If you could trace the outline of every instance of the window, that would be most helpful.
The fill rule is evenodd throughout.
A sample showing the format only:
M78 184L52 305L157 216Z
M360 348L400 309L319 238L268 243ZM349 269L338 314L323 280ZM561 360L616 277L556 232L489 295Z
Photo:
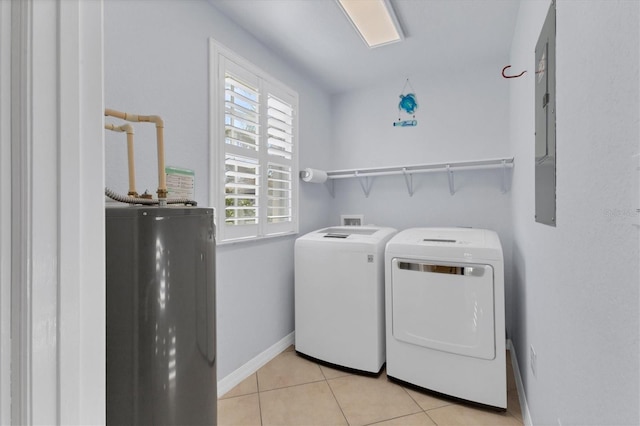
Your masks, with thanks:
M260 238L298 232L297 203L298 196L297 129L298 94L232 52L212 40L210 46L211 160L211 198L216 208L218 242Z

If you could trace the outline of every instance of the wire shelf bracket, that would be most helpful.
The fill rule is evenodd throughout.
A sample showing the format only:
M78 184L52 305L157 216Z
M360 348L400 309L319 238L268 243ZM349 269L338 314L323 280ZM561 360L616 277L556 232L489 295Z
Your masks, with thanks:
M358 171L355 171L355 177L357 177L364 193L366 198L368 198L370 193L372 183L373 179L369 180L369 176L360 177Z
M407 171L406 167L403 167L402 172L406 183L409 196L412 197L414 192L413 185L413 176L411 173L407 173Z

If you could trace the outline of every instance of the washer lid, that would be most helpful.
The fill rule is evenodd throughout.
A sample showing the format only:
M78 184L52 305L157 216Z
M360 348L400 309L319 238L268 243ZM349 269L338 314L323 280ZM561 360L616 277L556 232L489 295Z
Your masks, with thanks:
M364 227L366 228L358 227L347 227L344 226L340 227L335 227L323 229L318 231L320 233L325 233L324 237L332 237L345 238L351 235L371 235L378 232L379 228L374 228Z
M371 226L335 226L314 231L299 238L297 240L328 241L339 241L339 240L352 242L385 243L398 231L392 228Z

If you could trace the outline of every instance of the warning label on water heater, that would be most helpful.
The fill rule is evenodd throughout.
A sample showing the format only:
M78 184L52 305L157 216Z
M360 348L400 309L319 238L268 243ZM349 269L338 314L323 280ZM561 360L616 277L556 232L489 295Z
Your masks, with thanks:
M186 169L170 166L165 167L166 181L168 193L168 198L185 198L191 200L195 199L195 174L193 170Z

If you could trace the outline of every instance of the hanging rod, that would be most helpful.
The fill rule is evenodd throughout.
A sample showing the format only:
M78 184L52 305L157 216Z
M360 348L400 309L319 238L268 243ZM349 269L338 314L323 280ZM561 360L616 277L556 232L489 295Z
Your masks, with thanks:
M404 176L409 196L414 195L412 174L447 171L448 176L449 188L452 195L455 193L453 173L456 170L502 169L502 193L507 192L507 177L506 168L513 167L514 161L514 157L504 158L469 161L423 164L386 167L351 169L327 171L327 177L330 183L335 179L358 178L362 187L365 196L368 197L371 189L371 178L378 176L399 175ZM330 188L330 193L334 196L333 192Z
M491 159L484 160L453 162L425 164L372 168L350 169L330 171L326 171L328 179L338 179L358 177L373 176L395 175L400 174L412 174L439 171L444 171L454 169L470 169L499 168L505 165L508 167L513 167L514 157L509 158Z

